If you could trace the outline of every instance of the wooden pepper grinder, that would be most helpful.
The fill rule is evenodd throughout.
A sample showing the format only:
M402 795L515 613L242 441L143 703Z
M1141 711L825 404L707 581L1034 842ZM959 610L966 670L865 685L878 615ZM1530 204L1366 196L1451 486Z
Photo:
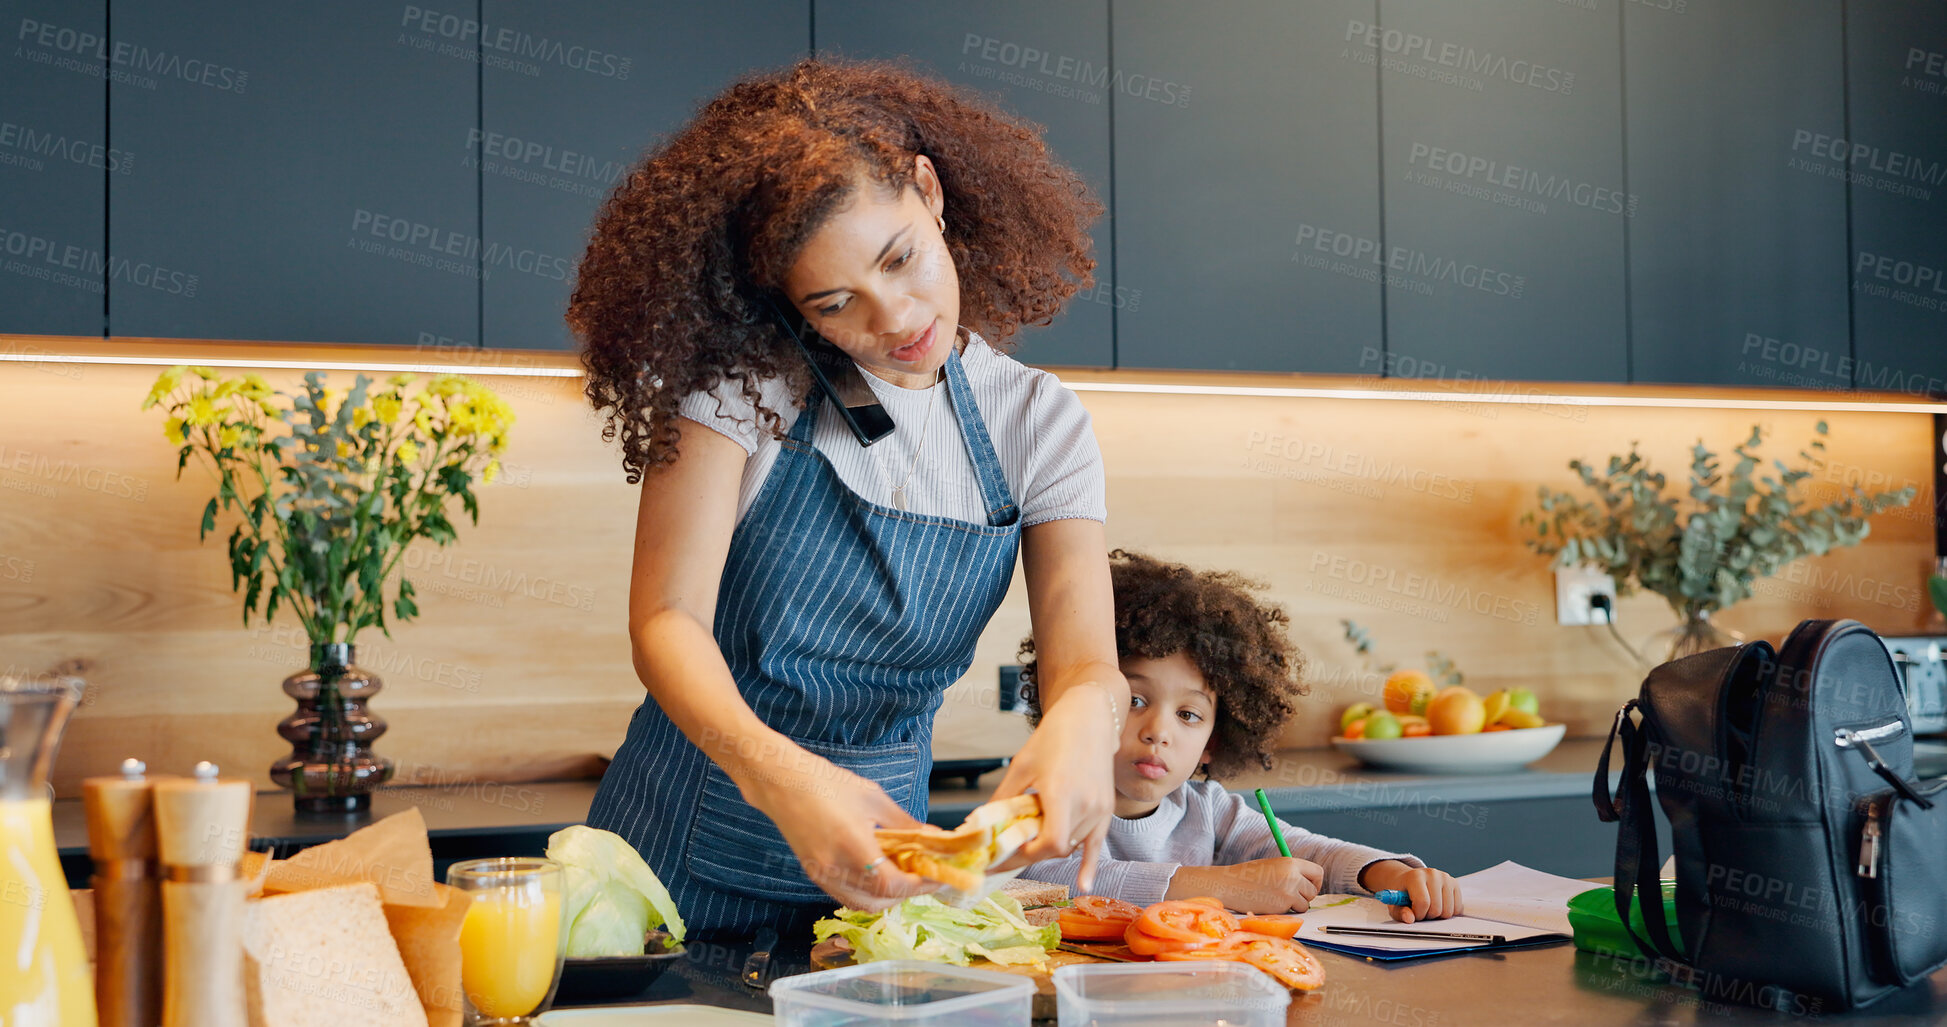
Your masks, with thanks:
M92 880L96 928L95 989L100 1027L152 1027L160 1021L162 1002L162 916L157 874L157 845L150 780L141 761L130 757L122 762L120 777L93 777L83 780L83 801L94 868Z
M164 878L162 884L164 977L162 1027L245 1027L246 1017L241 933L246 890L236 871L247 841L253 790L246 780L219 781L216 765L199 761L191 778L158 782L152 787L158 843Z

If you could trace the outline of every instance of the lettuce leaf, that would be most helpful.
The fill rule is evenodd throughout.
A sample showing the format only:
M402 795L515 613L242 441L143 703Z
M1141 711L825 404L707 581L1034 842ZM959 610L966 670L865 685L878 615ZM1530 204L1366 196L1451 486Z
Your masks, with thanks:
M545 855L563 866L563 897L569 934L567 956L573 958L640 955L644 952L646 933L660 926L678 943L685 937L685 926L668 891L630 843L612 832L575 824L552 834Z
M1060 943L1059 925L1052 923L1038 928L1026 920L1017 900L997 892L969 909L957 909L929 895L916 896L879 915L844 908L813 925L817 941L837 936L847 939L856 962L862 963L890 959L908 958L967 965L974 956L982 956L997 964L1047 967L1047 952Z

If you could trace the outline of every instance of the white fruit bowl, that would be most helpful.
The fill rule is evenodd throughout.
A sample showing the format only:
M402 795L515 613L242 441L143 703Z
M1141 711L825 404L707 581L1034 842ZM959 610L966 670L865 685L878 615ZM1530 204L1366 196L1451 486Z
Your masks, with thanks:
M1331 738L1332 745L1369 766L1389 770L1447 774L1508 772L1518 770L1551 752L1565 735L1566 725L1558 723L1533 728L1458 735L1442 735L1382 740Z

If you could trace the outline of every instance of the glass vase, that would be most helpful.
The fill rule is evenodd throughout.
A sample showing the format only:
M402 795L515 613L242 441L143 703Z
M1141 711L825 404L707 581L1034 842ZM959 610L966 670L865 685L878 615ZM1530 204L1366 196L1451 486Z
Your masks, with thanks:
M379 677L355 665L355 648L347 643L313 643L310 668L284 679L283 690L297 702L297 710L278 724L278 733L293 746L291 753L271 764L271 779L292 791L296 811L303 816L356 815L370 811L371 793L390 779L395 769L391 760L373 753L371 746L387 729L385 721L368 710L367 701L383 687Z
M1667 647L1666 661L1674 661L1699 653L1740 644L1745 641L1744 636L1723 627L1712 620L1713 611L1707 608L1695 608L1682 612L1679 624L1657 635Z

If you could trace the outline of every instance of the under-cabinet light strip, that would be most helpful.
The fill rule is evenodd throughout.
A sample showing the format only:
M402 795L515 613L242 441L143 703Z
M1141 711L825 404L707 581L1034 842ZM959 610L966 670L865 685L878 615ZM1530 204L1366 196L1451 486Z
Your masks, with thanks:
M1947 402L1914 402L1716 397L1675 397L1559 394L1508 390L1481 392L1354 388L1105 382L1061 379L1064 386L1078 392L1289 398L1346 399L1515 405L1535 407L1558 406L1705 409L1736 409L1886 413L1947 413ZM283 360L268 358L173 358L126 355L82 355L0 352L0 361L36 363L115 364L170 366L193 363L200 366L385 372L456 373L490 376L580 378L586 373L579 367L507 366L494 364Z
M182 365L222 367L366 371L390 373L454 373L530 377L581 378L585 371L572 367L516 366L458 363L408 363L345 361L304 361L258 358L211 357L171 358L140 356L0 353L0 360L33 363L69 363L171 366Z

